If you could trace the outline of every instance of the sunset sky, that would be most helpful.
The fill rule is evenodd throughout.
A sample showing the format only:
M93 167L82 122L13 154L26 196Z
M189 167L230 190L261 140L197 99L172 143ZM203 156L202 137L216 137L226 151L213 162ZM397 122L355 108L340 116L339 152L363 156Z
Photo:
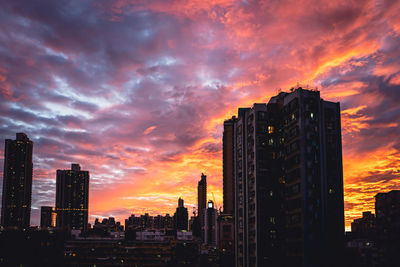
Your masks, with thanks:
M90 223L97 217L113 216L122 221L132 213L173 214L180 196L191 213L197 202L197 183L203 171L208 177L208 196L211 200L213 191L218 206L222 206L222 137L223 121L237 113L237 108L250 106L255 102L266 102L281 89L287 91L298 83L318 88L324 100L341 102L346 226L363 211L374 210L374 194L400 188L400 0L291 1L169 0L115 1L10 1L0 0L0 188L2 184L4 157L4 138L15 139L15 132L25 132L34 143L34 164L31 223L38 226L40 205L54 206L56 169L69 169L71 163L79 163L84 170L90 171Z

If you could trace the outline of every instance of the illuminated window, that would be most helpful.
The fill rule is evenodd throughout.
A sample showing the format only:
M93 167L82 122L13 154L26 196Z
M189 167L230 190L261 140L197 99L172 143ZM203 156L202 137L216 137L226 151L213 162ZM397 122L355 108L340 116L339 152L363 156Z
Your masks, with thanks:
M314 120L314 113L312 111L310 114L311 119Z
M269 219L271 224L275 224L275 217L270 217Z
M270 134L274 133L274 126L268 126L268 134Z

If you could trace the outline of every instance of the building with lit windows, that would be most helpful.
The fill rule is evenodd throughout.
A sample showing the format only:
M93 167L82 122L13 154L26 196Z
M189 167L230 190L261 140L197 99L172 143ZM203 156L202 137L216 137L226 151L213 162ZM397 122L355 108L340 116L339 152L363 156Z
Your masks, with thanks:
M56 222L56 226L59 227L86 231L88 222L88 212L89 190L89 171L82 171L79 164L72 164L71 170L57 170L56 191L56 211L57 215Z
M52 227L53 225L53 216L54 218L53 211L53 207L46 206L42 206L41 209L40 226L42 228Z
M203 218L204 223L203 242L204 245L216 247L219 245L218 242L219 241L218 236L218 214L217 209L214 208L214 202L210 200L208 204L207 208L205 208L203 213L204 219Z
M33 165L32 161L33 143L24 133L16 133L16 140L6 139L4 153L5 157L4 164L2 198L1 225L5 227L9 227L28 228L30 225L31 201L32 187L32 179Z
M344 237L344 214L340 108L340 104L321 100L319 91L302 89L300 86L289 93L282 92L271 98L268 103L255 104L250 108L240 108L237 120L233 122L234 192L235 246L236 267L254 266L335 266L342 252Z

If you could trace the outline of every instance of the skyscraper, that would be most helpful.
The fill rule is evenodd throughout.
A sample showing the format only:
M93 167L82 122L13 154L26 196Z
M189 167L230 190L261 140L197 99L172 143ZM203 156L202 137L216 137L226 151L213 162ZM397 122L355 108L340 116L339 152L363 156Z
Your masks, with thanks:
M223 214L234 214L234 124L237 120L234 115L232 118L224 122L223 143Z
M376 240L380 255L380 266L394 266L395 262L398 262L398 253L400 250L400 190L393 190L386 193L379 193L375 196L376 230L377 236Z
M33 165L32 160L33 142L23 133L16 133L16 140L5 139L5 142L3 184L1 220L1 225L5 227L11 227L28 228L30 225L31 199L32 189L32 179Z
M53 207L46 206L42 206L41 209L40 226L41 228L52 227L53 211Z
M208 207L204 209L204 214L203 212L204 220L203 218L204 224L204 229L203 236L202 241L203 239L203 244L210 246L216 247L218 244L218 222L217 224L218 215L217 211L214 207L214 203L210 200L208 203Z
M207 176L202 173L201 175L201 179L198 183L198 216L200 225L200 229L202 229L204 226L204 218L203 213L204 215L204 209L206 208L207 200Z
M88 222L88 212L89 190L89 171L81 171L79 164L72 164L71 170L57 170L56 191L56 203L57 223L57 227L63 227L73 229L86 230Z
M237 266L330 266L339 258L344 232L344 214L340 111L339 103L328 102L321 99L318 91L305 90L300 87L289 93L281 93L270 100L268 104L254 104L252 108L240 108L238 119L234 123L234 153L235 237L235 250Z
M178 230L182 230L187 231L188 229L188 212L187 208L184 207L184 200L180 198L179 197L178 204L178 208L176 209L175 218L175 228Z

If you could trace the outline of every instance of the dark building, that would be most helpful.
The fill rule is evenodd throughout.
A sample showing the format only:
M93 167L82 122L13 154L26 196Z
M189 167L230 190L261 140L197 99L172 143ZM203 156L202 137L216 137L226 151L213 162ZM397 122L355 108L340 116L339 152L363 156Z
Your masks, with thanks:
M101 222L100 222L98 218L96 218L93 227L93 229L98 229L102 230L106 232L120 232L124 231L124 227L119 223L121 222L116 222L114 217L111 217L107 218L103 218Z
M16 140L5 139L5 149L4 153L5 157L4 164L2 199L1 221L1 225L5 227L29 228L30 224L31 201L32 187L32 179L33 165L32 160L33 142L23 133L16 133Z
M203 244L210 246L217 247L218 245L218 215L217 211L214 207L214 203L210 200L208 203L208 207L204 209L204 227L203 240Z
M218 232L219 238L220 262L220 266L235 266L234 261L235 260L234 253L234 220L232 215L222 213L218 217L218 222L219 228Z
M237 120L234 115L232 118L224 122L223 143L223 214L234 214L234 124Z
M176 210L175 217L174 215L175 221L175 229L187 231L188 229L188 212L187 208L184 207L184 200L180 198L179 197L178 203L178 207Z
M57 170L56 191L56 206L57 220L56 226L66 228L81 230L86 230L88 223L88 212L89 190L89 171L81 171L79 164L72 164L71 170Z
M41 209L40 226L42 228L52 227L53 213L53 207L46 206L42 206Z
M363 212L362 217L362 218L355 219L351 224L351 233L354 239L355 238L366 238L371 240L375 240L376 222L375 215L369 211L367 212Z
M268 104L254 104L252 108L239 108L238 120L234 122L234 146L235 242L235 254L237 266L328 266L337 264L342 252L344 237L344 212L340 112L339 104L322 100L318 91L305 90L300 87L288 93L281 93L270 100Z
M376 202L375 201L376 224L377 239L376 240L381 262L380 261L381 266L395 266L393 264L398 262L398 254L400 250L400 190L393 190L387 193L379 193L375 196Z
M202 237L203 236L204 226L204 209L206 208L207 202L207 177L202 172L201 176L201 180L198 183L198 219L199 217L198 223L199 231L193 231L196 232L200 232Z

